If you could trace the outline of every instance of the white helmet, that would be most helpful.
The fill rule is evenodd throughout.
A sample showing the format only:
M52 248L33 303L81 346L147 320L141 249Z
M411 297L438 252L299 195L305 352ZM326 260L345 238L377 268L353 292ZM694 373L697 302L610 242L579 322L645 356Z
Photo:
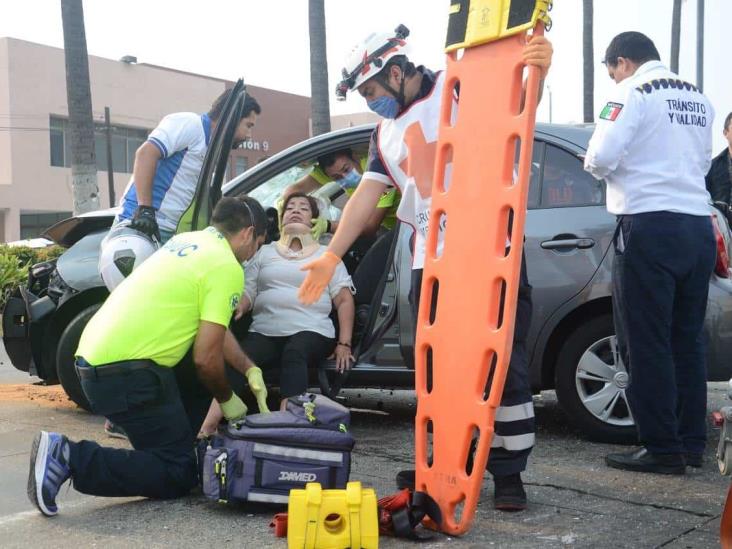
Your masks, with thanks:
M336 87L336 94L337 100L345 100L347 92L355 89L364 82L380 72L391 58L398 55L408 55L409 49L405 40L409 34L409 29L405 26L400 24L392 33L372 33L364 40L354 47L346 59L345 66L342 70L343 79Z
M151 237L126 225L119 225L111 230L101 243L101 250L98 267L99 272L107 288L111 292L136 268L156 251L159 247L159 243Z

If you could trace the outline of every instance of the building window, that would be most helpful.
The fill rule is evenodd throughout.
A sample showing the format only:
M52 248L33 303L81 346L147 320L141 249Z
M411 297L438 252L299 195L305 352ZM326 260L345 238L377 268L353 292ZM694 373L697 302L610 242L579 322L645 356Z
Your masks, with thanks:
M228 161L226 171L230 180L247 170L249 162L248 158L243 156L239 156L231 154Z
M112 126L112 153L113 171L118 172L132 173L134 162L135 153L137 149L147 138L149 131L144 129ZM50 116L50 165L58 167L71 167L71 161L70 140L67 135L68 121L63 118ZM103 124L95 123L95 147L97 170L102 171L107 171L107 155L106 132Z
M63 121L56 118L51 117L50 122L50 160L51 166L64 167L64 128Z
M239 175L243 173L247 169L248 165L248 158L241 156L237 156L235 159L235 175Z
M72 212L46 212L42 213L21 213L20 218L20 239L26 239L37 238L47 229L56 223L72 216Z

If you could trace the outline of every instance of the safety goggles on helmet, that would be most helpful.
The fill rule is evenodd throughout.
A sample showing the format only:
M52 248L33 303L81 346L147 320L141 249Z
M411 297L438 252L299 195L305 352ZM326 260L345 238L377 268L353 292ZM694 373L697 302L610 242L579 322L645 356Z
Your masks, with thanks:
M393 56L407 54L407 44L405 40L409 35L409 29L400 23L392 35L388 33L372 34L353 49L346 62L346 66L342 70L343 79L336 87L335 91L337 100L341 101L346 99L347 92L355 89L364 82L379 73Z

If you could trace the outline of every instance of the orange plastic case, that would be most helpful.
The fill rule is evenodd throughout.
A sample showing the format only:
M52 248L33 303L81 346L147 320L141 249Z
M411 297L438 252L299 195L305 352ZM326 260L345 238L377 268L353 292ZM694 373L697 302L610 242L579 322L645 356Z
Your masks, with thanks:
M444 519L439 529L451 534L462 534L470 529L477 505L494 430L495 413L500 402L511 352L519 281L539 79L538 68L529 68L525 105L521 110L523 70L521 54L526 41L525 32L493 42L449 53L432 192L430 228L446 221L444 247L441 256L436 258L437 230L429 230L416 338L416 388L418 399L415 436L416 448L416 489L427 492L439 505ZM476 434L479 438L471 475L466 472L470 441ZM455 124L450 124L454 92L459 89L459 102ZM515 151L519 145L518 179L514 179ZM448 188L444 183L446 166L451 163L451 177ZM431 315L431 302L436 302L435 315ZM510 251L505 247L510 232ZM540 22L535 33L544 32Z

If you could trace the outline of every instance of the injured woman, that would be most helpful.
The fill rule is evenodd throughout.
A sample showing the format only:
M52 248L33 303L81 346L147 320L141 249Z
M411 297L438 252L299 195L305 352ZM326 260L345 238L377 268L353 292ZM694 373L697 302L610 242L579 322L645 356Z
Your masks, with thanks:
M252 322L248 332L241 344L248 357L263 370L279 368L281 409L285 409L287 398L306 392L308 385L308 368L316 368L329 356L334 355L337 371L342 372L350 368L354 359L351 352L351 343L354 319L354 304L352 282L342 262L338 266L326 292L313 305L305 306L298 300L297 292L307 273L300 268L320 256L327 250L311 236L312 220L320 216L317 200L303 193L294 193L289 195L283 205L281 216L281 236L279 241L264 246L245 266L245 289L235 315L236 320L251 309ZM215 431L222 416L218 403L214 400L199 435L206 436ZM242 390L245 384L242 374L227 367L227 373L235 390ZM339 329L338 338L330 314L334 307L337 313Z

